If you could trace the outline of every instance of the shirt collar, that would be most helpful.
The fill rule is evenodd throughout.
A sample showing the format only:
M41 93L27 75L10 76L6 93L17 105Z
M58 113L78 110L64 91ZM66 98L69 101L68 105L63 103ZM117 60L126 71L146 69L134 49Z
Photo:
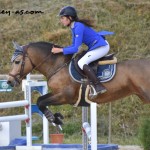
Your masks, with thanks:
M72 22L70 27L73 28L74 28L75 24L75 22Z

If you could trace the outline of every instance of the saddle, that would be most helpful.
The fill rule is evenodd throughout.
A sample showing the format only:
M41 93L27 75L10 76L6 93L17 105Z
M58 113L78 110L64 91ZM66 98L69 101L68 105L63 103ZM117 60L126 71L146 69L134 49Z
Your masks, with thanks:
M114 55L116 54L113 53L111 54L109 54L89 64L89 65L94 71L97 76L97 77L101 79L100 81L103 82L105 82L104 77L106 80L106 75L107 77L107 78L111 79L113 78L110 78L115 74L117 59ZM79 68L78 64L77 64L80 58L84 55L85 55L86 52L83 52L83 53L79 55L72 59L72 60L69 66L69 71L71 76L71 78L72 76L75 81L81 82L81 78L82 79L86 78L86 76L83 71ZM109 73L110 71L109 76L108 75L108 71ZM111 77L110 76L111 73Z

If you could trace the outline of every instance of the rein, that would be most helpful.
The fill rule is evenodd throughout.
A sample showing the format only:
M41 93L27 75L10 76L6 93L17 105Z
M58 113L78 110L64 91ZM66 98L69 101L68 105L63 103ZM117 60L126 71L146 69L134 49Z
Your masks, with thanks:
M44 58L44 60L37 65L35 66L31 59L28 55L27 51L28 45L24 47L23 48L23 59L21 64L21 68L19 73L15 75L9 73L10 77L11 75L20 85L20 80L24 78L27 74L25 74L23 75L24 68L25 64L25 57L28 57L32 66L32 68L31 72L35 69L37 68L45 62L48 58L48 57L52 55L52 53L51 53L47 56ZM51 73L50 71L50 75L46 78L48 78L47 81L49 81L51 77L61 70L61 69L65 67L69 64L71 60L68 61L61 66L57 69L55 69L57 70ZM20 77L17 77L18 76Z
M10 73L8 74L11 76L20 84L20 80L22 79L28 74L24 74L23 76L24 67L25 65L25 57L28 57L32 66L32 68L31 72L45 62L52 53L51 53L41 62L36 66L34 65L31 59L28 55L27 51L26 51L28 47L28 45L24 47L23 50L23 60L22 60L20 72L15 75L14 75ZM17 77L18 75L19 77ZM18 78L20 77L20 79Z
M69 60L69 61L65 63L61 66L54 72L50 73L50 75L48 77L47 81L49 81L51 77L61 70L61 69L65 67L69 64L71 60Z

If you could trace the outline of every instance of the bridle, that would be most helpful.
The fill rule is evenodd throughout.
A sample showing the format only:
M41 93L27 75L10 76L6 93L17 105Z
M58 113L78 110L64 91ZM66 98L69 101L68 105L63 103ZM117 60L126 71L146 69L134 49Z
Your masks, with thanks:
M9 76L13 77L17 83L18 81L19 85L21 81L24 77L26 77L27 74L24 74L25 60L26 57L29 58L30 62L32 66L31 72L35 69L37 68L41 65L52 55L54 54L51 53L44 58L44 60L37 65L34 65L34 64L31 59L28 55L27 51L28 47L28 45L27 45L23 47L23 52L22 57L23 55L22 60L20 72L14 75L10 73L9 72ZM47 79L49 82L49 79L63 68L69 64L71 60L68 61L57 68L54 72L50 72L48 77Z
M20 80L21 80L25 77L26 77L27 74L22 73L24 72L25 62L25 58L28 57L32 66L32 70L35 69L35 65L33 63L31 59L28 55L27 51L28 45L24 46L23 45L23 49L22 53L23 51L22 57L23 55L22 60L20 72L14 75L10 73L9 72L9 76L13 77L17 83L18 82L20 85Z
M32 66L31 72L45 62L52 53L51 53L47 56L46 57L44 60L37 65L34 65L34 64L31 59L28 55L27 50L29 45L24 46L22 47L23 49L22 53L23 51L22 56L23 56L22 59L21 67L20 72L14 75L10 73L9 72L9 76L13 77L17 83L18 82L20 85L21 80L26 77L27 74L24 74L25 60L26 57L29 59Z

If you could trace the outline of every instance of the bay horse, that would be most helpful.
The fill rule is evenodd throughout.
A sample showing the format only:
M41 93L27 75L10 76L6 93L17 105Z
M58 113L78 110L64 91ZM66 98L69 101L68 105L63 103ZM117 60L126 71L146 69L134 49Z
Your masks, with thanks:
M16 44L15 45L16 50L12 58L12 69L9 73L7 83L13 87L19 85L24 77L33 70L37 70L46 77L48 85L51 88L52 92L45 95L41 96L37 99L37 105L42 112L47 118L51 124L53 122L57 124L62 124L63 115L57 113L53 114L46 106L55 105L61 105L68 104L73 105L77 102L79 92L80 84L72 79L69 74L68 66L72 58L72 55L63 56L62 54L53 54L51 51L52 47L57 45L47 42L34 42L24 46L20 46ZM136 60L129 60L122 62L118 62L117 65L116 73L113 79L108 82L102 84L107 88L107 92L99 95L94 99L92 101L98 104L104 103L111 102L130 95L133 94L137 95L144 103L150 103L150 59L138 59Z

